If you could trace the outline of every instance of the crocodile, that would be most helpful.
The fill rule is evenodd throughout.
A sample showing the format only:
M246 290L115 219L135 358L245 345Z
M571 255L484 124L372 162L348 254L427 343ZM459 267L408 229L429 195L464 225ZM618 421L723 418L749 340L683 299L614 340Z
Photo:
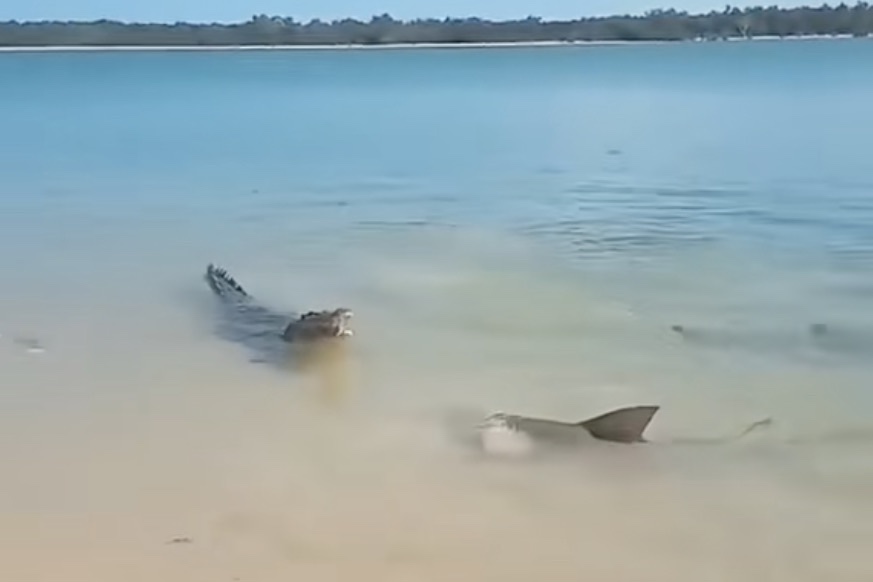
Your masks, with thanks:
M217 332L224 338L245 345L257 354L251 359L256 362L284 360L287 343L305 350L352 336L353 332L349 327L349 321L353 316L353 311L344 307L305 312L299 315L278 312L257 301L226 269L210 263L207 267L204 277L210 289L219 300L220 321Z

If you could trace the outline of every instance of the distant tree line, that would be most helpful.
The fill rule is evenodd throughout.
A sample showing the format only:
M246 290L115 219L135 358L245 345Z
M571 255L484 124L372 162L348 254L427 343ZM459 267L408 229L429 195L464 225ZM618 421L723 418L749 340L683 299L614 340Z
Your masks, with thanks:
M705 14L691 14L670 9L649 11L643 15L623 15L548 22L534 16L519 20L494 22L477 18L399 21L386 14L374 17L366 22L353 19L299 23L292 18L257 15L246 22L235 24L160 24L127 23L105 20L90 22L24 22L10 21L0 23L0 46L198 46L391 44L396 43L487 43L549 41L659 41L712 40L768 36L781 37L820 35L867 36L873 34L873 6L860 2L851 7L845 4L785 9L774 6L739 9L731 6Z

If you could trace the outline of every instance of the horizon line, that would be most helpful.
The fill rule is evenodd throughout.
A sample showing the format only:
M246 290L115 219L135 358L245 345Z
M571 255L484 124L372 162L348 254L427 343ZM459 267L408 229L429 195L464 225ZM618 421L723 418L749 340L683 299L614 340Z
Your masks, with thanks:
M302 25L318 22L329 24L349 21L361 23L367 23L386 17L397 23L411 23L425 21L445 22L476 21L497 24L517 23L533 20L543 24L604 20L619 18L634 18L645 19L655 14L674 14L692 17L699 17L717 14L728 14L735 10L741 13L752 10L768 11L774 8L779 11L822 10L836 11L840 5L832 6L826 0L817 5L804 5L788 7L774 4L768 6L756 5L737 6L726 4L725 9L694 12L672 8L652 8L639 12L616 13L596 16L581 16L574 18L555 18L549 19L533 14L520 18L491 19L474 16L424 16L404 19L391 16L389 12L375 13L365 20L354 17L328 18L313 17L306 20L298 20L292 15L283 15L253 14L248 20L211 20L140 21L108 18L58 20L60 19L20 20L15 18L0 20L0 24L34 25L43 24L70 24L74 25L108 23L126 26L149 26L153 25L166 26L184 25L191 26L224 26L243 25L261 19L276 21L289 21ZM862 0L858 0L853 4L840 3L850 9L867 3Z

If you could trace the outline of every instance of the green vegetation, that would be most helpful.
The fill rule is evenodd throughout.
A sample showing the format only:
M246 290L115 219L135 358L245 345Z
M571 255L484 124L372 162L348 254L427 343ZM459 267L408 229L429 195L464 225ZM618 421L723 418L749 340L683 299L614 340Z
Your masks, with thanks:
M23 47L54 46L195 46L392 44L397 43L491 43L553 41L659 41L712 40L768 36L783 37L818 35L840 35L867 36L873 34L873 7L861 1L852 7L845 5L784 9L773 6L741 9L728 6L723 11L704 14L690 14L673 10L654 10L640 16L625 15L562 21L545 21L534 16L521 20L494 22L475 18L461 19L398 21L387 15L377 16L366 22L349 19L327 22L316 20L301 24L292 18L259 15L242 24L156 24L126 23L104 20L93 22L0 22L0 46Z

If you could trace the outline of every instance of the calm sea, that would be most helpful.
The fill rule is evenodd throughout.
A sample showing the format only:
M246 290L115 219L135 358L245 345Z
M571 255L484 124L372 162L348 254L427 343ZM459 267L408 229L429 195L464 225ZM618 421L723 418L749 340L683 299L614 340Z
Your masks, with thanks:
M873 41L835 40L545 48L0 54L0 467L0 579L18 582L358 580L502 580L815 581L867 581L873 578L871 508L873 485ZM201 277L208 261L222 264L262 303L287 311L349 306L357 312L340 392L325 400L323 379L257 361L258 353L215 334L212 298ZM649 432L651 447L601 447L565 462L484 463L451 436L444 418L502 410L577 421L620 405L662 404ZM774 425L730 444L692 444L734 433L763 416Z

